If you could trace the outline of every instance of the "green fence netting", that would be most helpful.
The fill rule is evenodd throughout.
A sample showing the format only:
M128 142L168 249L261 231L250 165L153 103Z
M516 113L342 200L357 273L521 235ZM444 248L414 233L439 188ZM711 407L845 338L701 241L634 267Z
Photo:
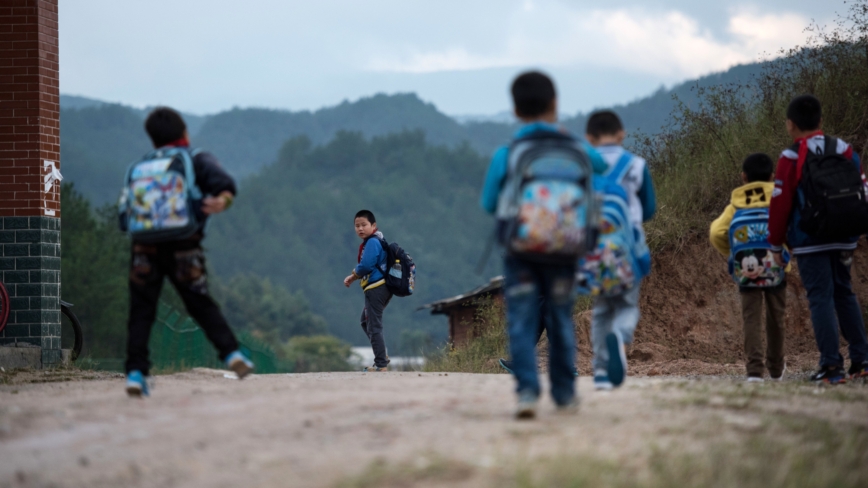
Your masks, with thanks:
M161 301L158 307L157 318L152 329L149 345L153 373L162 373L186 370L196 367L225 368L217 356L216 350L206 337L204 332L192 318ZM285 361L281 361L267 344L246 332L241 332L236 334L240 343L240 349L256 364L256 374L293 372L293 365ZM123 359L93 359L96 369L123 371Z

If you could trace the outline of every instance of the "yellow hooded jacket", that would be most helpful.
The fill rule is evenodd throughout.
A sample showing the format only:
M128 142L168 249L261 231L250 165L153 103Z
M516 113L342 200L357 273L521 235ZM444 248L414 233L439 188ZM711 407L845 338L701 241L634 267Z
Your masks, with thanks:
M722 215L712 222L709 236L711 244L724 256L728 258L730 254L729 235L729 227L736 210L746 208L760 208L769 207L774 187L774 182L751 182L733 190L731 196L731 203L727 206Z

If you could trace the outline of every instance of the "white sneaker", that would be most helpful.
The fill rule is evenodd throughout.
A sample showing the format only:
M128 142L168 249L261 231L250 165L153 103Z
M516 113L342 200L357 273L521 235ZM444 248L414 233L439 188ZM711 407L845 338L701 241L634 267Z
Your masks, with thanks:
M747 382L750 383L761 383L765 381L762 377L752 376L748 376L747 378Z
M780 376L778 377L771 377L770 380L773 381L778 382L782 381L783 377L787 370L786 365L787 364L785 364L782 371Z

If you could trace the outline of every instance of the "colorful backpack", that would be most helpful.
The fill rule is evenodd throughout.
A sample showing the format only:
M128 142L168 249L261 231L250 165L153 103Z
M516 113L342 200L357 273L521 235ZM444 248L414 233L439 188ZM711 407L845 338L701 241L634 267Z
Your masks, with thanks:
M126 231L135 242L154 243L183 239L192 236L199 228L199 223L205 218L200 212L201 192L196 185L192 157L197 153L186 148L175 147L154 150L145 155L141 160L130 165L124 180L124 186L119 203L119 217L121 230Z
M594 210L592 167L589 157L574 138L565 134L542 131L527 137L516 140L510 148L507 173L496 211L498 240L511 255L532 261L559 264L572 264L592 246L593 234L590 227Z
M399 297L404 297L412 295L415 287L416 267L412 257L408 254L396 243L389 244L383 238L378 238L387 254L386 261L384 267L380 269L384 276L386 286L393 295Z
M595 179L595 189L601 202L597 234L596 248L579 262L577 284L580 293L590 295L615 296L631 288L650 272L651 259L642 228L631 223L628 195L621 183L629 170L633 155L625 151L616 164L605 176Z
M768 242L768 208L747 208L735 210L729 229L729 239L730 247L729 270L734 280L740 287L757 288L775 287L781 284L785 277L785 268L777 265L771 251L771 246ZM784 261L789 262L789 253L784 250Z

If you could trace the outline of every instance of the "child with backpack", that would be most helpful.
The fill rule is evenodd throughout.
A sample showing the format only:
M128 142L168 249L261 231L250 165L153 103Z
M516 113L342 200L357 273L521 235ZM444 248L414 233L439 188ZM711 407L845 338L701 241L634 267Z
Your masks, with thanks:
M511 145L497 150L487 171L481 197L481 206L497 218L498 240L505 247L504 271L504 287L508 331L513 373L517 381L518 404L515 416L520 419L535 418L540 391L535 351L538 324L545 320L550 349L549 364L552 397L559 411L574 412L578 407L574 376L575 354L575 331L572 319L572 310L575 297L575 274L577 261L590 245L593 221L593 173L605 167L599 157L593 158L579 141L557 127L557 105L554 85L549 77L539 72L526 72L516 77L511 88L515 113L524 124L516 133Z
M710 239L712 246L728 259L730 272L739 288L741 298L747 378L747 382L761 382L766 368L772 381L780 381L785 370L784 347L784 324L787 286L784 267L778 265L774 260L768 238L769 207L774 189L772 179L775 164L767 154L757 153L749 155L743 162L741 178L744 184L733 190L730 203L719 218L712 222L710 230ZM762 311L764 298L766 306L766 343L765 366L763 362L762 333Z
M594 385L596 390L610 390L621 385L626 378L627 366L624 344L632 343L634 331L640 317L639 302L641 279L650 272L651 257L646 243L642 224L650 220L656 212L656 199L649 169L644 159L625 150L622 146L626 133L619 117L612 110L594 112L587 121L586 138L602 157L605 163L604 178L599 179L598 190L602 198L599 235L596 248L581 264L584 289L596 294L592 317L592 330Z
M354 222L355 232L362 241L358 251L357 265L343 282L347 288L355 281L359 280L364 293L365 303L361 316L361 326L371 343L375 358L374 365L364 368L369 372L386 372L389 362L383 332L383 312L393 296L405 297L412 294L415 286L415 265L411 257L396 243L388 244L379 230L374 214L368 210L361 210L355 214Z
M149 358L148 343L164 279L168 278L183 301L188 312L195 320L218 351L220 359L241 379L253 371L254 365L239 349L239 344L217 305L208 292L205 260L201 244L207 218L230 208L236 193L235 181L222 169L213 154L191 148L185 123L179 113L167 107L158 107L149 114L145 122L145 128L156 149L129 167L119 206L119 218L121 230L128 232L132 240L131 265L129 279L130 301L126 367L126 392L133 397L149 396Z
M787 108L786 130L795 143L781 153L775 174L775 185L769 211L769 240L775 261L782 267L784 262L782 252L785 241L797 261L799 272L807 293L813 328L820 355L818 371L810 377L811 381L832 384L845 383L848 375L852 378L868 377L868 343L860 305L852 290L850 268L859 236L868 232L868 196L859 158L850 145L842 140L823 134L821 102L811 94L794 97ZM844 361L839 351L839 330L848 343L851 364L848 373L844 369Z

